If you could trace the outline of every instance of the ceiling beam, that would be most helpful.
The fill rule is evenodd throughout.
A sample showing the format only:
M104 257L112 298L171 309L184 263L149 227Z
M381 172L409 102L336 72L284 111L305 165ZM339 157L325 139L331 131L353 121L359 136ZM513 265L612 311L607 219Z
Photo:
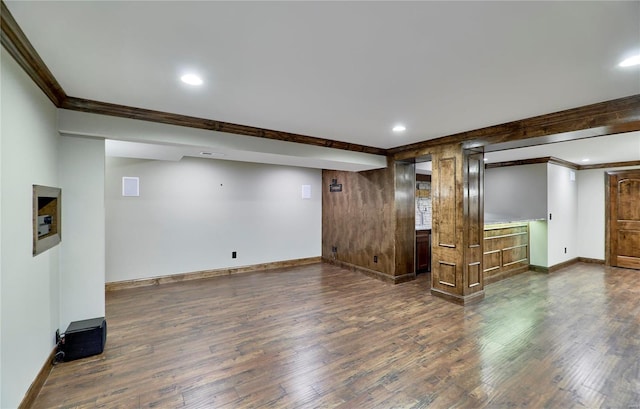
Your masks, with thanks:
M60 108L97 114L135 119L153 122L221 132L304 144L386 156L386 150L379 148L320 138L266 129L183 115L120 105L72 97L66 97Z
M556 142L562 140L571 140L640 130L640 94L630 96L561 111L456 134L389 149L388 153L399 160L417 157L423 155L432 147L447 144L462 144L467 148L482 147L497 144L510 144L509 148L519 147Z

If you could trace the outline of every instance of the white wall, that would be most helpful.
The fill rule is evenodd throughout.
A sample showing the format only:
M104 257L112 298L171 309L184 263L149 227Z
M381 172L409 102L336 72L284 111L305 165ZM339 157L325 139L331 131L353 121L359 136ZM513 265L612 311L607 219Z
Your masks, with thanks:
M548 199L547 212L552 214L552 220L547 220L548 232L548 266L552 266L578 257L577 231L578 221L578 189L577 180L571 180L572 178L577 179L576 170L549 163L547 170Z
M177 162L106 157L106 281L111 282L160 276L180 273L321 256L321 170L196 158L185 158ZM140 177L140 197L121 197L121 180L123 176ZM302 184L311 185L312 198L306 201L301 198ZM237 251L237 259L231 259L231 251Z
M80 320L105 316L105 209L104 205L105 155L105 140L68 137L60 137L60 184L63 194L62 200L63 240L60 251L60 273L61 277L60 296L60 318L59 327L63 332L70 322Z
M545 219L547 204L547 167L545 163L492 168L485 169L484 194L485 223L540 219Z
M37 256L32 256L32 184L59 186L57 164L58 138L55 107L19 67L3 48L1 52L1 136L2 152L0 178L2 228L0 232L1 263L0 350L1 395L0 408L16 408L55 345L54 333L59 321L59 245Z
M582 257L603 260L605 259L605 173L609 171L628 169L639 169L640 165L635 167L582 170L578 172L578 246L579 256Z

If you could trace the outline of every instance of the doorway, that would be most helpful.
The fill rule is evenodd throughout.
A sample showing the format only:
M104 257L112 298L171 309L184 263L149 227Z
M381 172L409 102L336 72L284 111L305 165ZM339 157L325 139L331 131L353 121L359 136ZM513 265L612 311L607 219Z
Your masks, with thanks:
M606 173L606 239L605 244L606 264L615 267L640 269L640 170L630 170L628 171L615 171Z
M416 158L416 177L415 206L415 270L416 274L431 273L431 243L432 213L431 190L431 178L432 162L430 156Z

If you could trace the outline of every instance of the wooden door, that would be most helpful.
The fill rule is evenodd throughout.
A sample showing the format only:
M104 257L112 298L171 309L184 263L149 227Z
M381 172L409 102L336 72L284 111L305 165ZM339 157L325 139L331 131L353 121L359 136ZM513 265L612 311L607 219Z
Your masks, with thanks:
M640 169L631 171L625 171L607 172L606 180L607 184L607 240L608 244L606 261L608 265L627 268L640 269Z

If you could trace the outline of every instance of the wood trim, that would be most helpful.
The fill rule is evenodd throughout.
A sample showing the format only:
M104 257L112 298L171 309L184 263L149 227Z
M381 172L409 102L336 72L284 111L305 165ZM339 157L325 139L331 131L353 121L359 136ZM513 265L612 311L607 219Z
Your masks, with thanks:
M581 260L577 257L549 267L545 267L539 266L529 265L529 269L535 271L539 273L552 273L569 266L576 263Z
M52 363L54 358L57 351L57 344L53 349L32 383L26 393L24 397L18 407L18 409L28 409L32 407L36 399L47 379L50 373L53 366Z
M502 162L490 163L485 164L485 169L499 168L502 167L517 166L533 164L548 163L554 164L577 170L579 170L580 166L574 163L557 158L553 157L542 157L538 158L535 158Z
M355 144L339 141L266 129L214 120L188 116L165 112L133 107L73 97L67 97L62 103L61 108L78 111L111 116L127 118L207 130L242 135L324 147L386 156L387 153L385 149Z
M415 272L398 276L394 276L374 270L369 269L339 260L328 258L322 258L322 262L338 266L342 268L368 276L390 284L397 284L410 281L415 280L416 276Z
M508 161L491 163L485 163L485 169L490 169L503 167L516 166L535 164L545 163L549 162L550 157L542 157L538 158L535 158L519 160Z
M542 273L552 273L561 269L579 262L599 264L605 264L605 260L578 257L573 259L560 263L550 267L546 267L531 265L529 267L530 270Z
M605 266L611 266L613 261L614 264L616 259L612 259L611 254L611 216L612 206L611 204L612 196L610 192L611 188L610 183L611 185L612 172L604 172L605 198ZM615 199L615 195L613 195L613 199Z
M388 154L393 155L398 160L418 157L422 155L424 151L439 145L452 144L462 144L477 147L506 142L559 134L565 134L567 140L572 139L567 133L584 131L590 129L589 136L600 136L615 133L627 132L640 130L640 94L630 96L583 106L497 125L441 137L425 141L393 148L388 150Z
M207 270L156 277L105 283L105 291L115 291L133 288L173 283L186 281L203 279L221 276L247 273L265 271L278 268L293 267L317 263L322 261L321 257L306 258L266 263L237 267L211 270Z
M528 266L523 266L518 268L502 272L493 276L488 277L484 278L485 285L491 284L504 279L523 273L529 271L531 266L527 265Z
M586 258L584 257L578 257L578 260L579 262L597 264L605 264L605 260L601 259Z
M548 273L552 273L569 266L579 262L579 258L574 258L561 263L548 267Z
M530 264L529 267L530 270L533 271L540 273L549 273L549 269L550 268L541 266L533 265Z
M1 3L0 22L1 29L0 42L26 73L48 97L56 107L60 107L66 96L66 94L51 72L35 50L15 20L3 0Z
M432 296L438 297L443 299L463 306L475 304L483 300L485 295L484 290L481 290L466 296L461 296L442 291L431 287L430 291Z
M620 162L613 162L598 164L581 165L553 157L541 157L539 158L535 158L519 160L490 163L485 164L485 169L513 166L517 166L542 163L550 163L578 170L601 169L608 168L621 167L640 166L640 160Z
M579 166L579 170L600 169L606 168L623 167L636 166L640 166L640 160L636 160L636 161L614 162L598 164L582 165Z

